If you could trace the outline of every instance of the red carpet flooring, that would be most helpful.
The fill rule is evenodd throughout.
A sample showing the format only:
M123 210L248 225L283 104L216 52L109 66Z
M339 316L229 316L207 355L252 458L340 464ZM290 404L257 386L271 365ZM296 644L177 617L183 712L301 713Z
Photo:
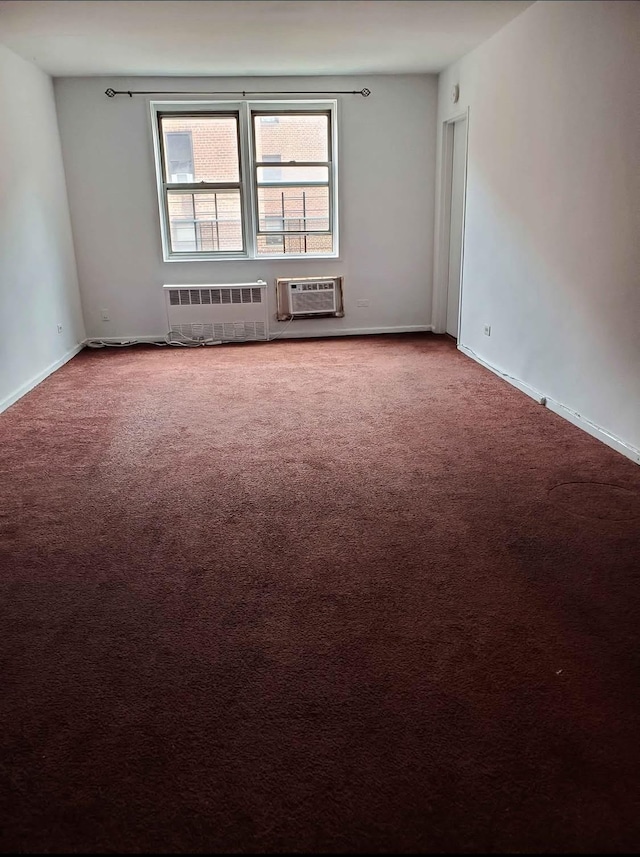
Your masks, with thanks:
M260 344L207 349L154 349L84 352L1 416L0 850L34 852L375 851L638 851L640 844L640 469L459 354L448 340L427 335Z

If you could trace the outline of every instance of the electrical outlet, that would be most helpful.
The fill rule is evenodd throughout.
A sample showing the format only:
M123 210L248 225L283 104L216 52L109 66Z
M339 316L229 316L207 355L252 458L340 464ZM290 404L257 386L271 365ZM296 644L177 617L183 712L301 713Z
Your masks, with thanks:
M62 334L63 330L63 326L62 324L58 324L57 326L57 330L58 334Z
M106 322L110 321L110 317L108 309L101 309L100 312L101 321Z
M371 304L370 303L369 299L358 299L357 302L357 306L360 307L367 307Z
M491 334L491 325L485 324L484 327L484 333L486 336L490 336Z

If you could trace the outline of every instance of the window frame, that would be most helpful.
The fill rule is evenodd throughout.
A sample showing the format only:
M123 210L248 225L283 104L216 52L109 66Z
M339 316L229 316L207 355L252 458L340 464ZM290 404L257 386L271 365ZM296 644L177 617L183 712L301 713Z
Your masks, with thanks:
M245 200L241 146L240 112L236 110L200 111L163 111L156 111L159 165L159 180L163 207L162 214L165 221L164 236L166 244L164 248L165 259L181 261L194 256L213 255L217 258L227 259L238 254L244 256L247 249L246 221L243 215ZM205 181L185 183L168 181L167 176L162 123L163 117L172 118L177 115L183 118L200 118L215 117L232 118L236 120L236 133L238 157L238 182L211 182ZM213 191L238 191L240 202L242 245L242 251L210 251L210 254L202 251L176 251L172 249L169 209L169 195L171 191L191 193ZM197 243L197 231L194 227L194 234ZM194 177L195 175L195 156L194 158Z
M329 110L302 111L290 108L286 110L271 111L250 109L251 131L251 155L252 177L256 192L253 199L255 224L255 239L271 237L277 235L281 237L283 245L285 237L333 236L333 202L331 169L333 156L332 145L332 116ZM268 167L268 161L258 161L255 128L255 120L265 116L270 117L276 115L277 117L284 116L317 115L327 117L327 161L306 161L280 162L280 167L327 167L327 182L304 180L294 183L286 182L282 177L279 181L269 182L259 181L258 171ZM261 187L288 187L327 187L328 201L328 230L286 230L285 225L287 218L282 216L283 225L281 230L260 230L259 191ZM292 256L307 258L315 254L282 254L288 258ZM262 254L260 258L269 257L273 254Z
M256 261L292 259L339 259L338 172L338 101L325 99L276 101L243 99L218 101L150 101L151 122L163 258L164 262L219 261ZM286 114L320 113L328 115L329 173L328 181L330 230L326 232L311 232L306 235L333 235L333 252L316 254L272 253L257 254L258 234L258 190L253 114ZM237 115L239 158L239 183L197 183L187 184L166 182L161 116L178 116L193 117L211 115ZM168 190L193 191L194 187L204 190L229 190L239 188L244 251L192 251L174 252L171 248L170 225L168 207Z

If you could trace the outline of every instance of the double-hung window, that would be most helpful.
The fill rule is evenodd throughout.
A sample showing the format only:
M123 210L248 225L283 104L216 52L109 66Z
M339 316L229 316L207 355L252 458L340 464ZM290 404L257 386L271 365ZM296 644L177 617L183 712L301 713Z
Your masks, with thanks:
M244 101L240 103L176 104L152 103L163 252L166 261L298 257L337 257L337 183L335 102L294 102L280 103Z

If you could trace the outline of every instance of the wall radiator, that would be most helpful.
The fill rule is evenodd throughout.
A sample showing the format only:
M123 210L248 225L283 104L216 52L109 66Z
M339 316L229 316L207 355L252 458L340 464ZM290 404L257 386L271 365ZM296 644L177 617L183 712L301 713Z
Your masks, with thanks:
M194 285L164 285L169 333L169 341L191 343L254 341L268 339L267 284L261 280L249 283Z

